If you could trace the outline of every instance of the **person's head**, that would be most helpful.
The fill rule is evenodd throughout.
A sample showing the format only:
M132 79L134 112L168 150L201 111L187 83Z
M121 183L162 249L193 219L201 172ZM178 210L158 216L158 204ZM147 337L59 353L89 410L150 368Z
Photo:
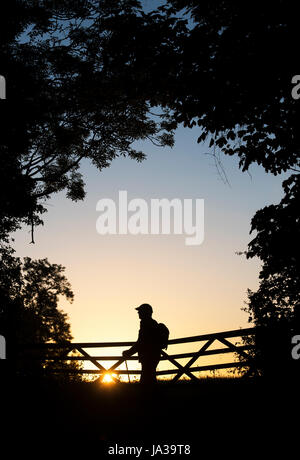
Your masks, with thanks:
M151 318L153 311L151 305L145 303L143 304L142 304L138 307L135 309L139 312L138 313L140 319Z

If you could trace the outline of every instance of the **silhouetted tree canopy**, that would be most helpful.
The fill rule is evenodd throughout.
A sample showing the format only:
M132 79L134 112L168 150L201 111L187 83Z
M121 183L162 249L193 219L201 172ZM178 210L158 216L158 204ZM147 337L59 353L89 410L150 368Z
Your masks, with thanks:
M7 99L1 102L2 121L0 182L2 237L16 228L21 219L29 223L39 223L38 215L45 210L41 204L41 199L48 198L51 194L65 189L69 198L76 200L84 198L84 182L78 170L82 159L87 158L100 170L108 166L113 159L121 155L128 156L139 161L146 155L132 147L133 141L149 139L160 145L172 145L172 136L165 131L164 123L154 122L149 112L149 102L141 90L144 80L138 77L138 84L124 72L128 60L135 52L134 42L128 49L127 33L132 39L136 29L147 30L149 35L145 45L150 47L149 36L156 36L153 51L161 42L163 29L157 37L156 32L156 20L137 13L139 1L87 1L37 2L33 1L6 2L7 9L0 19L1 47L0 73L7 79ZM114 39L116 34L124 42L122 48ZM113 65L116 52L119 57L118 66ZM139 52L145 52L141 43Z
M21 343L25 340L30 343L52 341L67 341L71 339L70 326L67 321L67 315L62 312L58 307L59 297L64 296L68 301L72 302L74 296L71 287L64 274L64 267L56 264L50 264L47 259L33 260L29 257L25 257L23 262L19 257L14 257L12 249L1 248L1 263L0 267L1 273L0 281L1 297L1 317L3 321L6 317L7 307L7 303L15 304L15 309L21 311L25 324L28 320L28 327L24 327L24 322L18 331L18 339Z
M297 42L298 26L292 7L285 2L277 0L270 4L256 0L240 2L223 1L219 2L190 0L171 0L177 11L185 7L192 16L193 22L182 50L182 59L178 81L182 84L183 92L182 96L175 105L175 118L188 125L198 124L203 131L198 140L202 140L209 136L211 144L222 150L225 154L240 156L240 165L244 171L253 163L261 164L267 172L278 173L299 166L299 155L300 139L298 124L300 108L298 102L291 97L292 77L299 72L295 60L295 43Z
M248 246L247 257L258 257L264 262L260 274L260 286L258 291L254 293L250 292L250 303L251 317L256 325L264 325L271 319L289 316L293 312L293 308L300 303L300 271L299 242L300 226L299 213L300 179L299 175L293 175L283 183L285 194L280 203L276 205L270 205L257 212L252 220L252 231L254 230L258 233Z
M246 344L254 344L255 348L252 354L257 366L257 371L263 375L273 377L279 373L286 378L288 374L294 377L296 371L298 376L300 369L291 357L291 337L300 333L300 261L299 244L300 224L299 217L300 175L292 175L282 183L285 194L279 204L267 206L256 212L251 224L251 231L255 231L256 235L249 244L246 254L247 258L259 257L263 263L259 275L260 282L257 291L248 290L248 298L247 305L244 309L249 315L249 321L259 329L253 340L245 339Z
M290 347L292 333L290 329L294 327L298 328L298 334L300 330L300 324L294 324L300 304L300 265L299 242L300 225L299 218L299 175L293 175L283 182L285 194L280 203L276 205L270 205L257 212L252 220L251 230L257 232L256 236L249 244L246 254L247 258L259 257L263 263L259 276L260 280L258 291L248 291L248 303L245 309L249 314L249 321L263 330L276 328L277 334L288 334L286 340ZM279 330L285 326L285 333ZM283 338L276 336L277 342ZM259 354L263 350L257 350Z
M293 49L298 38L297 18L288 4L278 0L272 3L272 8L265 2L220 2L185 0L173 0L146 14L137 0L97 0L49 2L28 1L6 2L6 12L1 17L1 57L0 72L7 78L7 100L0 103L4 115L1 154L1 208L3 216L2 234L15 229L20 219L30 223L39 223L39 215L45 210L40 201L58 191L66 190L69 198L76 200L84 198L84 182L79 170L81 159L88 158L100 171L121 154L141 161L146 155L133 147L134 141L148 139L159 145L173 145L173 129L182 123L186 126L199 126L199 142L209 138L212 152L219 150L226 154L239 156L241 168L246 171L252 163L259 163L269 172L276 174L298 166L300 138L298 130L299 103L291 97L291 79L297 72ZM155 107L159 109L156 115L150 114Z
M64 274L64 266L52 264L46 259L33 260L27 256L23 260L14 256L12 249L1 246L0 275L0 333L6 338L8 346L8 356L10 364L15 363L18 374L23 370L40 369L54 365L43 360L36 360L32 363L17 358L17 354L22 353L22 345L50 342L61 344L71 341L72 337L67 315L59 307L62 296L72 303L74 296L70 284ZM71 366L67 362L64 366ZM76 366L76 361L71 364Z

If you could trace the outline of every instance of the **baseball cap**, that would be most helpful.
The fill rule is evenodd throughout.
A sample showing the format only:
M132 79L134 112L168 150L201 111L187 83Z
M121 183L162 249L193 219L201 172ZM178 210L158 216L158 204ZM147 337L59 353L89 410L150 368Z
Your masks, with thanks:
M153 311L152 307L150 307L152 306L146 303L145 303L135 308L135 309L139 311L146 311L150 313L154 312Z

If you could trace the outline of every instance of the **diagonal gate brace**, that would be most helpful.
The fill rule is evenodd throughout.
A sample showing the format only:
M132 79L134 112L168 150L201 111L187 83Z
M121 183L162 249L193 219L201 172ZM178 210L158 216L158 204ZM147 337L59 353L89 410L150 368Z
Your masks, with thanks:
M183 374L187 374L189 376L193 375L193 379L199 380L188 370L191 366L208 347L213 343L215 339L209 339L191 359L186 365L182 367L182 365L180 370L172 380L172 382L176 382Z
M96 360L92 357L84 350L80 347L76 347L76 348L82 355L86 357L97 367L101 370L104 372L102 373L107 373L110 371L105 368ZM112 379L116 382L118 381L115 377L111 376Z

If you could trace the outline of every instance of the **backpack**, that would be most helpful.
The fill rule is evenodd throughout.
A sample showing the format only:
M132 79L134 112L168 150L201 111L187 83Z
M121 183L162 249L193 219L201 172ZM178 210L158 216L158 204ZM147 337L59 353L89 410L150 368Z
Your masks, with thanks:
M162 323L158 323L157 327L158 337L158 343L160 348L163 349L167 349L168 345L169 334L169 330L166 325Z

